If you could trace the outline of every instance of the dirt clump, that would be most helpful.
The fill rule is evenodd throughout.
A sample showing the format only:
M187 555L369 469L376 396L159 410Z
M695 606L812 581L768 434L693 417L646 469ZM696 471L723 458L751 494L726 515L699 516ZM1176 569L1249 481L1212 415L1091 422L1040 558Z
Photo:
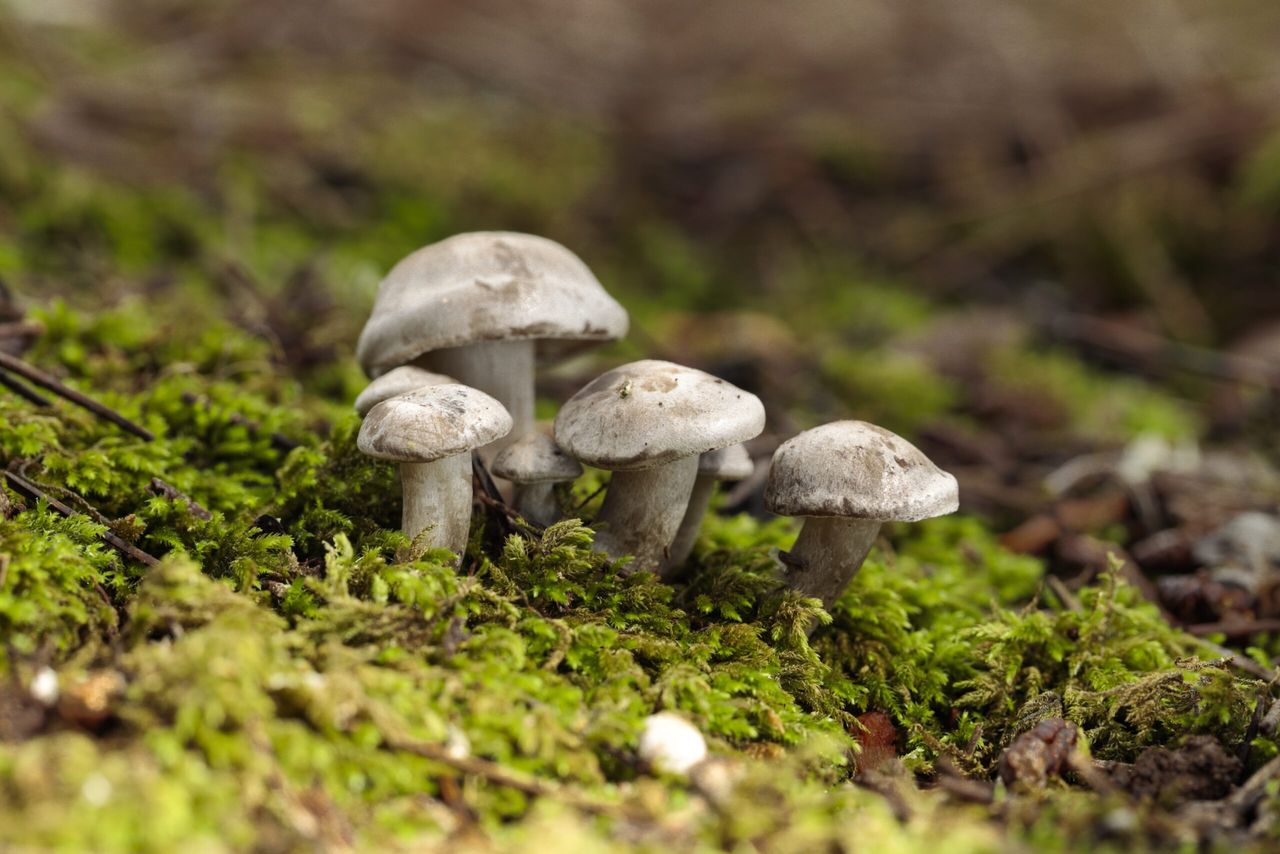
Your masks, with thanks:
M1135 796L1154 800L1164 804L1174 804L1196 800L1216 800L1228 796L1243 770L1242 762L1223 748L1216 738L1206 735L1191 736L1178 748L1151 748L1142 753L1132 765L1122 764L1110 768L1110 775L1115 782Z

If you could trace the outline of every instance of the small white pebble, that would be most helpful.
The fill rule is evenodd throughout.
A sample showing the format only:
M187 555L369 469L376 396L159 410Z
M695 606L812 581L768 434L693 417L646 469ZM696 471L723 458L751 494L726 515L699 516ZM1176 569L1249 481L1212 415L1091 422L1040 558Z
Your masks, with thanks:
M684 718L672 712L661 712L647 718L640 738L638 751L640 758L657 770L674 774L683 775L708 756L706 742L699 730Z
M1102 822L1105 827L1113 833L1120 834L1132 832L1138 827L1138 816L1130 809L1122 807L1112 810L1105 815Z
M29 691L32 697L45 706L50 707L56 704L60 694L58 678L56 673L49 667L42 667L35 675L30 684Z
M113 787L109 780L101 774L94 774L86 779L82 785L81 792L84 799L94 806L104 806L113 794Z
M445 752L448 757L455 760L463 760L471 757L471 744L465 732L451 723L448 728L445 746Z

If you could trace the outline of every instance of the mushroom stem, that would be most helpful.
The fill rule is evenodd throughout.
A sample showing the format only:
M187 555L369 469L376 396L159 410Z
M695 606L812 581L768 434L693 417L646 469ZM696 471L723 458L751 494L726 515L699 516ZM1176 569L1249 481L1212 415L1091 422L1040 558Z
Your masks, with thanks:
M663 571L664 577L670 577L690 556L699 534L702 522L707 512L717 481L714 476L699 474L696 480L689 498L687 508L670 549L670 554Z
M876 540L882 523L876 520L836 517L808 517L789 554L795 565L788 568L787 585L809 596L820 598L825 609L830 610L860 568Z
M453 377L460 383L484 391L503 405L512 417L513 427L510 434L480 449L486 462L508 445L535 430L535 340L500 340L480 342L466 346L441 349L426 353L416 361L419 366Z
M549 526L559 520L560 511L554 493L554 482L545 481L543 482L517 484L514 491L514 507L523 518L537 525Z
M596 539L597 546L615 559L628 555L635 556L627 568L628 572L646 571L659 572L668 556L670 548L684 515L698 473L698 455L693 455L648 469L614 472L596 523L600 530Z
M402 529L412 540L425 530L430 531L424 540L428 548L445 548L460 556L464 553L469 535L472 503L471 453L461 453L425 463L400 463L403 495Z

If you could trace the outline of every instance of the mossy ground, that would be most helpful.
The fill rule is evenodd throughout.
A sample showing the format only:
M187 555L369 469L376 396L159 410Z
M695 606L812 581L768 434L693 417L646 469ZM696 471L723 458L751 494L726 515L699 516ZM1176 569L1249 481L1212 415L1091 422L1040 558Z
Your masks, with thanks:
M0 846L98 850L529 848L550 839L568 849L913 850L1124 850L1194 843L1163 809L1060 784L1038 795L1001 795L997 807L964 805L931 788L939 761L989 780L1002 749L1041 718L1058 714L1080 725L1097 759L1132 760L1143 748L1209 732L1255 767L1277 753L1273 741L1252 737L1255 708L1274 690L1226 665L1109 575L1062 602L1044 582L1041 562L1004 551L985 521L967 516L892 529L831 615L781 590L771 549L789 545L794 527L745 515L709 518L686 578L674 586L620 573L591 550L591 529L571 521L538 533L481 511L464 559L420 551L399 534L396 472L357 453L350 402L364 381L349 354L380 273L409 250L457 231L501 226L545 233L580 249L632 314L638 332L610 358L702 347L733 368L732 336L691 337L687 320L729 308L754 311L748 344L767 342L783 373L774 414L800 426L851 413L911 434L931 423L975 431L985 415L970 382L910 346L946 320L946 308L868 270L842 246L780 241L769 265L779 286L758 289L732 246L705 246L643 198L614 197L618 177L607 135L567 117L478 109L466 99L439 98L424 108L385 79L348 78L320 63L297 57L298 79L281 82L255 65L221 79L204 105L220 116L237 93L277 84L286 151L247 132L213 141L179 132L159 145L175 158L147 160L157 144L127 98L117 137L86 158L48 151L31 128L57 120L58 82L17 55L0 58L0 273L44 330L25 357L144 425L158 437L147 443L64 403L42 409L0 390L0 461L78 512L70 519L9 490L0 532L0 725ZM1093 447L1149 431L1184 440L1203 434L1196 393L1109 374L1034 340L1017 339L961 366L1001 396L1033 396L1051 441ZM709 799L684 781L650 775L634 757L641 720L661 708L686 713L743 775L730 797ZM855 782L859 714L888 714L905 771L892 798ZM77 34L85 66L127 74L131 53L112 36ZM55 670L63 701L46 710L27 693L43 667ZM102 544L107 529L162 561L149 570ZM373 121L361 107L369 100L403 105ZM572 499L587 499L599 477L593 472ZM149 163L145 181L118 166Z
M169 329L108 312L87 319L56 306L38 315L48 329L33 358L71 367L83 384L158 435L148 443L67 405L43 410L13 396L0 397L3 460L82 513L67 519L10 491L11 517L0 524L2 667L16 699L44 665L55 668L64 698L106 691L99 716L51 710L0 750L0 829L11 845L160 851L180 846L290 848L319 843L377 847L470 842L519 847L550 831L589 845L754 847L782 851L843 842L924 849L944 826L956 845L981 851L1045 833L1040 824L1003 826L933 794L911 794L915 818L901 824L881 796L852 785L858 714L881 710L894 720L902 762L926 781L940 755L973 774L988 777L1002 748L1041 717L1059 713L1081 725L1097 758L1131 760L1142 749L1206 731L1239 748L1263 686L1208 660L1131 589L1105 578L1069 608L1042 589L1040 562L1003 551L980 521L961 517L894 529L811 642L805 630L828 616L781 588L770 549L789 542L791 526L742 516L710 519L686 582L671 588L646 575L623 576L591 549L591 531L572 520L542 532L506 532L502 518L478 513L471 550L459 567L449 554L423 554L394 530L399 500L394 470L355 451L356 416L278 381L250 338L226 328L184 341ZM699 724L719 754L740 758L746 775L729 802L710 807L678 780L651 777L633 752L645 715L675 708ZM476 756L563 789L539 798L413 750L461 743ZM164 561L150 570L126 561L97 537L107 528ZM1061 846L1087 845L1098 827L1083 820ZM157 476L206 510L147 488ZM1101 810L1064 791L1055 810ZM1276 749L1260 738L1249 753L1256 764ZM313 418L333 418L323 439L307 427Z

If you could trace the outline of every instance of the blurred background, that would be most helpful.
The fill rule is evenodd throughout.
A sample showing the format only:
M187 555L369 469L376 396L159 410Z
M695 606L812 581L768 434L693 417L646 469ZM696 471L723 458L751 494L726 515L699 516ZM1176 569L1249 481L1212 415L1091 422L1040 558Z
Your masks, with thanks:
M268 343L271 368L316 398L348 402L363 383L350 355L382 273L412 249L462 230L511 229L545 234L576 250L633 314L631 339L592 362L570 364L546 376L547 411L606 363L647 354L705 367L761 394L771 413L770 429L753 449L761 459L793 431L836 417L865 417L905 434L961 478L965 507L1008 533L1005 541L1087 581L1108 544L1128 548L1134 577L1182 623L1280 617L1271 581L1280 571L1280 544L1258 558L1209 557L1204 544L1244 513L1262 511L1274 541L1280 418L1280 6L1270 0L1130 0L1124 3L886 0L688 1L564 0L9 0L0 3L0 274L16 308L55 305L44 327L146 315L162 337L229 323ZM1250 564L1253 579L1224 591L1220 569L1231 561ZM758 479L728 496L729 508L758 507ZM51 352L62 373L74 376L83 353Z

